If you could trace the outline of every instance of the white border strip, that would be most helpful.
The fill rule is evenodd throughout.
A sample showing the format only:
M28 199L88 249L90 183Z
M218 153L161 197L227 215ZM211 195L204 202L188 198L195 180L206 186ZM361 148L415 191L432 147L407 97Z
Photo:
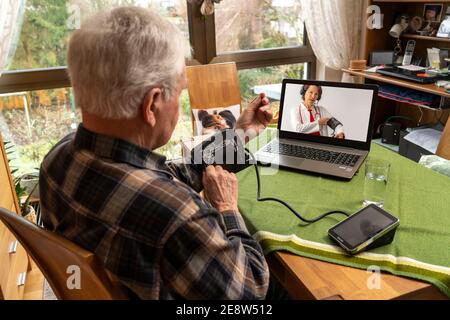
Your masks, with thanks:
M429 264L406 257L398 257L388 254L380 254L364 252L363 253L357 254L356 257L374 261L383 261L390 262L396 265L406 265L431 271L445 274L450 276L450 268L446 267ZM324 251L332 253L344 254L343 250L339 247L306 240L300 238L295 235L281 235L265 231L259 231L253 235L259 243L264 240L273 240L283 242L290 242L310 248Z

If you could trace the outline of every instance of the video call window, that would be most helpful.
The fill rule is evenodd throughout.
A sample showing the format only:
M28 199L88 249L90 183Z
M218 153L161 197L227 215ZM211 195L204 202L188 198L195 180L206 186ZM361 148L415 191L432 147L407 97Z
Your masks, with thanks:
M287 83L285 93L281 129L282 131L286 131L318 136L356 141L362 142L366 142L368 132L373 96L373 90L318 86Z

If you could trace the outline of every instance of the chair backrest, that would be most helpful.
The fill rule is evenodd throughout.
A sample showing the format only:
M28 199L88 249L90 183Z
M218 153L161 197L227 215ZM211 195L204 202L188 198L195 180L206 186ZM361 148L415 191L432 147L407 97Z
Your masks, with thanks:
M440 157L445 159L450 160L450 117L449 117L446 125L436 152L436 155L440 156Z
M191 109L201 109L224 108L235 105L241 105L241 100L239 82L237 72L236 64L233 62L229 63L224 63L193 66L186 67L186 73L188 84L188 89ZM195 119L193 113L191 112L193 127Z
M98 262L93 253L86 250L65 238L53 232L39 227L16 214L0 207L0 219L15 236L17 239L36 263L50 285L58 299L65 300L95 300L128 299L125 293L118 283L115 283L104 267ZM77 277L79 271L79 280L80 287L77 289L77 279L71 276Z

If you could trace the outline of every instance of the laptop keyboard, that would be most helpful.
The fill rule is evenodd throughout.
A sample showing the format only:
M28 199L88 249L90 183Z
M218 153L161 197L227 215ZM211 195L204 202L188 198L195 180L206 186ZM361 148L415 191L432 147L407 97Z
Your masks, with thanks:
M359 155L337 152L314 148L273 142L265 147L263 150L265 152L307 159L330 163L332 164L343 165L347 166L354 167L358 161L360 157Z

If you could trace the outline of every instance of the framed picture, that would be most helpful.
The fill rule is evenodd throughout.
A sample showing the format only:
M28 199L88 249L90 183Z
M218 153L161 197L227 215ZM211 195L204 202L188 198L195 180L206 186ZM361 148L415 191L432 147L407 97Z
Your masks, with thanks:
M440 22L441 20L443 9L443 4L425 4L424 7L424 21L429 22Z

